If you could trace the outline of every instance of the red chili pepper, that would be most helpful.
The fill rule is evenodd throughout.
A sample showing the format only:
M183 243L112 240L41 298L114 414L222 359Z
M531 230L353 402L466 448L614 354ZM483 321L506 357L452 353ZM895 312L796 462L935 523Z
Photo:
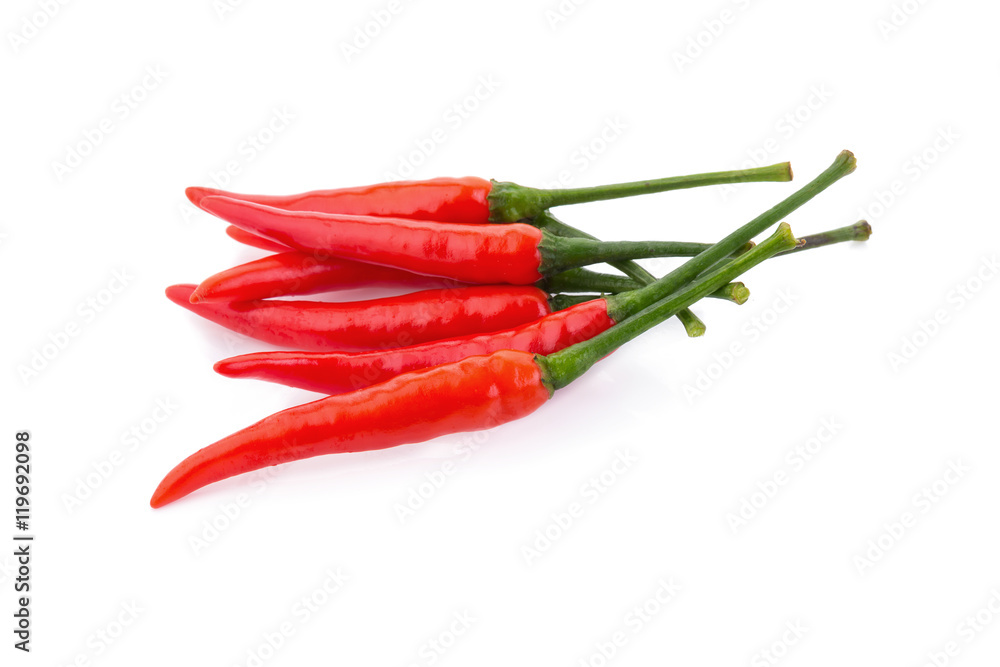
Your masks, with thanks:
M788 181L793 176L788 162L753 169L708 173L586 188L547 190L529 188L508 182L490 181L476 177L454 178L438 178L421 181L401 181L349 188L313 191L294 195L276 196L237 194L215 189L196 187L188 188L186 193L192 203L202 208L204 199L211 196L222 196L284 209L342 214L396 217L456 223L512 222L531 218L550 207L611 199L708 185L768 181Z
M568 237L598 239L558 220L548 211L544 211L532 220L532 224L555 234ZM289 247L252 234L230 224L226 231L232 238L251 246L280 252L289 250ZM613 267L622 271L628 276L644 285L656 281L654 277L633 260L609 261ZM703 335L705 331L705 325L697 316L688 309L684 309L676 315L685 328L688 336L695 337ZM597 291L609 291L601 288L593 288Z
M210 196L223 196L283 209L359 215L398 217L459 223L488 222L490 213L488 199L491 189L491 181L474 177L458 178L438 178L420 181L401 181L355 187L313 191L294 195L278 196L237 194L210 188L192 187L185 190L189 200L199 208L203 199Z
M360 274L354 279L342 268L349 260L313 258L311 254L293 250L230 225L226 232L240 242L287 255L279 261L272 261L267 257L215 274L201 283L192 298L196 300L250 300L283 296L312 294L361 286L367 283ZM538 286L548 292L593 292L616 293L636 289L655 280L651 275L640 284L633 278L611 275L578 268L560 272L541 281ZM865 241L871 234L871 226L864 219L852 225L819 234L800 237L801 246L781 254L785 255L845 241ZM445 282L450 285L455 282L399 271L399 279L384 278L380 271L392 272L397 270L369 264L355 263L370 268L373 272L367 284L394 284L427 287ZM741 300L728 293L717 296L741 303L750 295L746 291ZM734 283L733 289L743 289L742 284Z
M272 351L247 354L221 360L213 366L217 372L228 377L261 379L330 395L354 390L382 382L401 373L456 361L469 356L482 355L505 349L517 350L539 354L550 354L602 332L616 323L608 313L616 309L607 296L571 304L532 322L492 333L457 336L416 345L372 352L336 352ZM708 296L744 304L750 294L742 282L724 286ZM553 297L549 302L555 309L560 306L561 298ZM617 309L619 318L625 315L623 309Z
M193 304L202 301L246 301L291 295L308 295L332 290L371 286L404 286L423 289L458 285L455 281L413 273L399 269L336 258L318 259L308 253L289 251L267 256L223 271L202 282L190 297Z
M527 224L471 225L382 217L316 213L308 211L289 211L222 197L206 197L200 202L204 209L246 230L303 251L399 268L416 273L446 277L469 283L504 283L526 285L539 281L544 275L583 265L623 259L689 255L700 251L702 244L666 242L602 242L589 239L560 237Z
M541 373L531 354L503 350L490 356L470 357L459 362L402 375L384 384L284 410L195 453L171 470L156 489L149 505L159 508L209 484L264 467L323 454L364 451L391 447L407 442L420 442L448 433L482 429L529 415L549 398L549 390L543 385Z
M221 360L214 365L215 370L225 376L266 380L331 395L355 390L383 382L402 373L458 361L469 356L486 355L501 350L515 350L540 354L550 354L603 332L616 323L608 314L608 303L603 299L595 299L544 316L532 322L497 332L454 337L391 350L352 353L346 352L315 353L278 351L253 353Z
M616 312L618 319L633 314L615 306L613 297L602 297L571 305L531 322L497 332L453 337L395 349L372 352L336 352L272 351L247 354L220 360L213 368L226 377L260 379L331 395L354 390L382 382L402 373L460 360L468 356L483 355L505 349L543 354L550 354L603 332L616 323L608 311ZM730 283L709 296L743 303L749 294L743 283ZM628 304L629 311L635 311L637 304Z
M784 223L777 233L753 250L673 296L589 340L548 356L505 350L400 375L387 381L355 392L328 397L272 415L193 454L168 473L154 493L149 504L159 508L209 484L264 467L326 454L374 450L422 441L450 433L485 429L523 417L538 409L560 388L566 386L614 349L783 248L798 243Z
M273 300L227 303L209 302L191 303L190 298L195 289L195 285L176 285L166 289L166 296L175 303L203 317L237 332L272 344L308 350L392 348L455 336L496 331L532 321L550 312L547 294L535 287L507 286L477 286L421 291L394 297L342 303Z
M272 255L236 266L211 276L200 283L192 297L192 302L205 301L246 301L280 296L303 295L370 285L405 285L425 288L433 286L458 286L456 281L417 274L399 269L337 258L314 256L311 252L289 251ZM640 286L628 279L580 269L571 269L556 274L538 283L539 287L551 292L618 292ZM694 255L707 248L708 244L674 244L676 255ZM752 246L748 244L739 253Z

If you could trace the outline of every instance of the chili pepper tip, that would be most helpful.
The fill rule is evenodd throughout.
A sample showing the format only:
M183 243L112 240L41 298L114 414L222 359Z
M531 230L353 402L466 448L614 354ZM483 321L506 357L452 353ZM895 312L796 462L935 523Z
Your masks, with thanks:
M167 287L165 291L167 298L176 304L182 306L188 306L191 302L191 296L197 286L192 284L180 284Z
M167 478L165 478L158 486L151 497L149 503L151 508L157 509L177 500L187 494L178 494L174 489L172 484L167 484Z
M255 371L259 370L261 359L273 362L274 354L266 353L251 353L219 360L213 366L213 371L225 377L236 378L259 377ZM303 356L308 357L309 353L305 352ZM295 353L285 353L289 356ZM279 362L271 365L281 365ZM325 393L335 393L331 391Z
M217 196L227 194L223 191L211 188L197 187L189 187L185 189L185 194L191 203L200 208L201 208L201 200L209 196Z
M254 354L228 358L217 361L213 366L213 370L217 373L226 377L237 378L243 376L248 366L247 361L248 358L253 360ZM252 366L252 363L248 365Z

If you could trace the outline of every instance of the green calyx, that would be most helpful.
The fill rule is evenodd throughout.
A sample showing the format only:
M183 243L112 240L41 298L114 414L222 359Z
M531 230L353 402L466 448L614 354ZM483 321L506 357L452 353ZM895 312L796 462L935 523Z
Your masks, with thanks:
M752 267L782 251L791 249L799 243L786 223L782 223L774 234L756 247L708 275L700 277L682 290L651 305L591 339L546 356L537 355L535 359L542 372L542 381L551 392L564 387L583 374L596 362L622 345L700 299L715 291Z
M491 180L491 189L487 198L490 212L489 222L500 223L508 223L533 218L539 213L547 208L545 204L545 191L521 186L515 183Z
M572 189L538 189L521 186L510 182L493 181L488 199L491 222L504 223L534 218L550 207L585 203L711 185L771 181L788 181L792 179L792 171L788 162L758 168L697 174L651 180Z

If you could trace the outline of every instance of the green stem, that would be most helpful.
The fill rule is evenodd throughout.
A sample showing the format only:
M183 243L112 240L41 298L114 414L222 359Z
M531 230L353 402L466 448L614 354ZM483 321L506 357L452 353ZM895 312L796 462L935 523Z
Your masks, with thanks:
M798 243L786 222L781 224L775 233L752 250L733 260L723 267L707 276L701 277L681 291L650 306L590 339L546 356L537 355L535 359L542 371L543 381L551 391L564 387L583 374L598 361L625 343L653 327L691 304L716 290L744 272L782 251L794 247Z
M694 257L711 248L712 244L688 242L658 241L601 241L583 238L570 238L556 235L543 230L543 237L538 247L542 257L539 272L546 275L591 264L616 262L635 259L669 257ZM734 251L734 256L752 248L752 243L747 243Z
M716 298L723 298L739 305L743 305L750 298L750 290L741 282L734 282L726 285L709 295L709 297Z
M575 268L548 276L536 284L539 288L550 293L595 291L605 293L616 293L639 288L641 285L633 279L626 276L613 275L594 271L582 268Z
M581 230L560 221L548 211L540 211L532 223L544 231L546 230L563 237L597 240L597 238ZM611 266L621 271L642 285L649 285L656 281L655 277L635 261L627 260L610 262ZM681 320L689 337L696 337L704 334L705 324L692 312L688 310Z
M707 328L701 320L688 309L681 309L676 315L684 327L688 337L700 337L704 335Z
M550 211L544 211L535 217L533 224L541 229L546 230L563 237L599 240L594 236L565 223L556 218ZM656 281L656 277L649 272L636 262L629 260L611 262L610 265L621 271L641 285L647 285Z
M799 237L800 245L790 250L779 253L780 256L796 253L805 250L809 250L843 242L855 241L862 242L867 240L870 236L872 231L870 225L863 220L852 225L816 234ZM725 264L728 260L723 259L698 275L704 275Z
M866 241L872 233L871 227L867 221L862 220L852 225L829 231L801 237L802 245L780 254L788 254L848 241Z
M541 289L554 294L561 293L597 292L605 294L613 294L638 289L642 286L636 281L626 276L613 275L582 268L575 268L552 275L535 284ZM749 292L742 283L730 283L708 297L730 300L741 305L748 298Z
M665 276L656 282L641 289L608 297L608 314L618 322L676 291L707 269L735 252L744 244L807 202L855 169L857 160L850 151L843 151L827 169L815 179L792 195Z
M707 268L701 271L698 275L706 275L713 272L717 270L729 262L729 258L724 258L719 260Z
M792 179L791 166L787 162L758 168L697 174L659 179L572 189L538 189L521 186L513 183L493 181L491 191L488 197L491 222L511 222L533 218L546 209L556 206L576 204L711 185L769 181L788 181Z

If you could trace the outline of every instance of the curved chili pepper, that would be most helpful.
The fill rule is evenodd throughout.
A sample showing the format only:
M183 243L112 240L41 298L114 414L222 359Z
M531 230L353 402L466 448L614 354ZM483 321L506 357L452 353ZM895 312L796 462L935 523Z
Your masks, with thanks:
M186 195L193 204L202 208L201 201L208 196L223 196L282 209L360 215L399 217L457 223L488 222L490 213L488 199L491 189L491 181L476 177L438 178L419 181L400 181L354 187L313 191L284 196L238 194L210 188L194 187L187 188Z
M403 373L457 361L470 356L483 355L506 349L542 354L549 354L592 337L616 324L608 315L606 300L594 299L544 316L532 322L496 332L453 337L421 344L373 352L340 352L318 353L272 351L248 354L221 360L213 366L218 373L229 377L256 378L331 395L350 391L380 383Z
M204 209L246 230L300 250L400 268L416 273L446 277L469 283L504 283L526 285L534 283L547 274L584 265L620 259L691 255L703 251L702 244L667 242L600 242L589 239L560 237L526 224L470 225L395 218L318 213L309 211L290 211L223 197L205 197L200 203Z
M562 300L554 296L549 303L559 309L532 322L492 333L457 336L421 344L374 352L331 352L275 351L251 353L221 360L214 365L216 372L231 378L253 378L332 395L376 384L405 372L456 361L469 356L482 355L505 349L517 350L539 354L550 354L587 339L613 326L616 321L609 316L607 299L600 297L562 307ZM727 284L708 296L743 303L750 294L741 282Z
M306 295L335 290L342 290L367 286L403 286L425 289L433 287L458 286L457 282L437 277L422 275L399 269L337 258L318 259L311 254L298 251L288 251L267 256L223 271L202 282L191 295L191 302L208 301L248 301L290 295Z
M529 188L508 182L490 181L475 177L453 178L438 178L421 181L401 181L349 188L313 191L294 195L276 196L239 194L208 188L196 187L188 188L186 194L192 203L204 209L203 202L207 197L222 196L284 209L343 214L396 217L458 223L513 222L530 218L551 207L640 195L709 185L769 181L789 181L793 177L788 162L759 168L699 174L585 188L548 190Z
M192 296L192 301L244 301L282 296L303 295L369 285L404 285L421 287L457 285L456 281L426 276L399 269L299 251L289 251L272 255L239 265L213 275L203 281ZM537 284L548 292L581 291L614 292L634 289L639 286L623 277L611 276L581 269L573 269L553 275ZM677 253L695 254L707 248L709 244L675 244Z
M264 467L326 454L375 450L422 441L450 433L485 429L527 416L544 404L558 388L564 387L613 350L778 251L798 243L784 223L778 232L758 247L684 290L589 340L548 356L519 351L503 350L397 376L388 381L350 393L328 397L274 414L189 456L164 477L149 502L155 509L212 483Z
M531 224L550 231L558 235L579 238L599 239L558 220L548 211L544 211L531 220ZM233 225L229 225L226 231L234 239L255 247L275 250L279 252L289 250L289 248L245 231ZM631 259L609 263L614 267L622 271L628 276L644 285L654 281L655 277ZM704 334L705 325L690 309L684 309L677 314L689 337L697 337ZM614 291L596 287L587 289L596 289L600 291ZM223 191L211 191L218 193Z
M506 349L547 355L588 339L616 325L608 312L609 304L605 298L594 298L582 303L573 304L531 322L496 332L452 337L420 344L373 352L333 352L271 351L246 354L221 360L214 365L215 371L227 377L265 380L330 395L351 391L383 382L402 373L457 361L469 356L484 355ZM719 296L720 290L740 293L728 285L707 296ZM746 300L741 293L731 298ZM730 283L735 288L743 283ZM556 299L549 299L554 307Z
M467 284L443 278L413 273L398 269L337 258L317 259L310 254L298 251L290 251L271 255L236 266L216 274L199 284L191 296L191 302L216 301L226 302L258 300L282 296L305 295L370 286L403 286L421 289L437 287L459 287ZM536 283L537 288L553 294L564 292L603 292L612 293L640 287L628 278L579 269L573 269ZM720 293L719 298L734 299Z
M193 301L239 301L295 295L303 295L367 285L404 285L424 288L442 285L458 285L453 281L433 278L396 269L334 258L315 258L311 253L288 251L252 261L213 275L201 283L192 296ZM617 293L637 289L643 285L631 278L601 273L582 268L576 268L557 273L538 282L536 286L550 293L571 292ZM780 255L785 255L847 241L865 241L872 231L868 223L862 220L852 225L813 235L801 236L803 245ZM750 294L741 283L735 283L709 296L744 303ZM737 255L753 247L751 241L735 251ZM692 244L692 249L707 248L708 244ZM642 284L656 281L650 275Z
M529 353L502 351L489 356L471 357L452 364L409 373L361 391L331 397L280 412L199 451L184 460L160 482L149 505L159 508L211 483L268 466L324 454L365 451L386 448L409 442L420 442L449 433L482 429L526 416L549 399L549 390L544 386L540 370Z
M366 350L399 347L453 336L496 331L532 321L550 312L547 294L534 287L506 286L478 286L420 291L395 297L340 303L270 300L228 303L201 302L191 304L190 297L195 289L195 285L177 285L167 288L166 295L173 302L207 319L242 334L276 345L311 350L351 349Z

